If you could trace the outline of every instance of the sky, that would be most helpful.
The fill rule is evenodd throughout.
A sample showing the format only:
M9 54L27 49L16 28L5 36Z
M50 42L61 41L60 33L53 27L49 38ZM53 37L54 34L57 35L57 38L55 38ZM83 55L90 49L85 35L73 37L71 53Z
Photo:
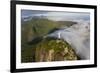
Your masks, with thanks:
M42 16L51 20L60 21L65 21L72 20L70 21L75 20L82 20L89 21L90 19L90 13L76 12L66 12L62 11L64 12L58 11L44 11L30 10L21 10L21 17L23 18L28 17L32 17L37 16L38 17Z

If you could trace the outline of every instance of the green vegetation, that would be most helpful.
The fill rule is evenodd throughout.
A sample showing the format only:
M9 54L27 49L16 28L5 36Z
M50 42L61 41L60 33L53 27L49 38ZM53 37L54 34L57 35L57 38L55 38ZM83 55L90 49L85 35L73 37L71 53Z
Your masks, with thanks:
M41 40L43 40L42 36L43 38L43 36L48 34L55 30L60 28L63 27L68 26L68 27L75 23L76 22L66 21L59 21L59 22L46 19L37 18L33 18L32 20L25 22L22 23L21 28L21 61L24 62L32 62L37 61L35 59L36 53L35 55L36 51L37 44L41 42ZM59 50L57 51L62 50L64 50L58 46L60 48L58 49L55 48L56 51ZM55 46L50 46L54 48L55 47L57 47L57 45ZM55 42L54 44L56 44Z
M77 23L78 22L66 21L58 21L59 24L65 26L69 27L72 26L72 25Z
M50 38L47 38L43 40L39 43L37 45L35 54L35 58L36 62L40 62L43 61L41 62L46 61L57 61L72 60L77 60L78 58L76 54L75 53L75 52L71 46L63 40Z

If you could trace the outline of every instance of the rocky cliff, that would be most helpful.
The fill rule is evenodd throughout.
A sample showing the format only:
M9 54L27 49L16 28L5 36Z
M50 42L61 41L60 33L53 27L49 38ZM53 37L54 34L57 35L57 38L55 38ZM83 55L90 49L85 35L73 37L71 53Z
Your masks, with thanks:
M65 61L72 60L77 60L78 58L75 52L71 46L69 45L71 44L69 44L63 40L59 39L51 38L47 38L43 39L40 43L37 44L35 54L35 58L36 62L40 62L55 61L64 61L67 60Z

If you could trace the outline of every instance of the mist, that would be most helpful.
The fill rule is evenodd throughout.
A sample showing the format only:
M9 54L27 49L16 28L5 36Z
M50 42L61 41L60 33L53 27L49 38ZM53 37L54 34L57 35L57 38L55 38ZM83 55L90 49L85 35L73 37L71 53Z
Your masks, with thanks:
M65 27L55 31L52 33L46 36L49 37L54 37L60 39L62 39L70 44L73 48L78 56L83 60L91 59L90 58L90 23L89 22L81 21L82 22L78 22L78 23L73 25L69 27Z

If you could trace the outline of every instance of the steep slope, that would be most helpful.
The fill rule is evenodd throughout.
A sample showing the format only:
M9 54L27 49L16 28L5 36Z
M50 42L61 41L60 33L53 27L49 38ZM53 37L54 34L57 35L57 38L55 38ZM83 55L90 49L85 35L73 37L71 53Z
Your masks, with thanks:
M50 61L63 61L67 60L65 61L72 60L77 60L78 58L75 52L71 46L66 42L63 40L51 38L47 38L43 39L39 44L37 44L35 55L35 58L36 62L43 62L47 61L45 62Z
M71 26L73 22L68 22L68 24L66 20L63 25L63 22L60 21L60 22L50 20L41 18L34 18L28 21L22 22L21 29L21 61L24 62L34 62L35 61L35 57L36 53L35 55L36 47L36 45L40 42L41 42L42 39L43 41L43 36L44 36L62 27L64 27L68 25L69 26L70 25Z

